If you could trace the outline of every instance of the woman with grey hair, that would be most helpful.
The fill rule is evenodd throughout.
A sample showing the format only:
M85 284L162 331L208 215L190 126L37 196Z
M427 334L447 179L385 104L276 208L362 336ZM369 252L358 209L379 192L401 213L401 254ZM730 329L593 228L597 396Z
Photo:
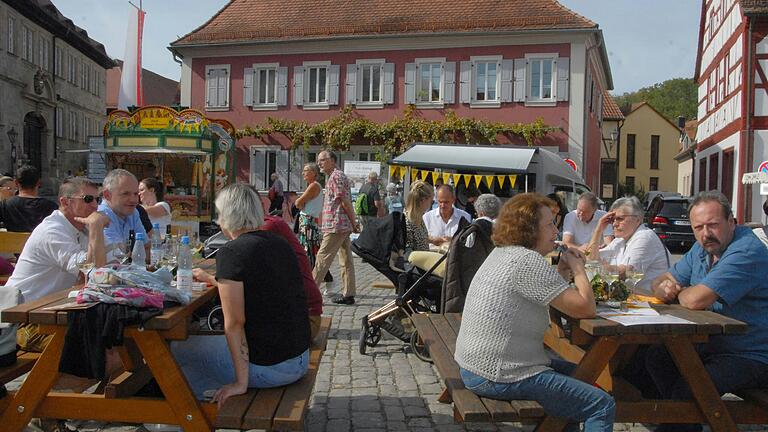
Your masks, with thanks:
M478 225L489 237L492 234L493 224L498 216L501 206L501 200L493 194L487 193L486 194L482 194L475 200L474 207L478 217L472 222ZM469 243L467 247L471 247Z
M634 284L637 294L651 295L651 282L657 277L667 271L670 266L669 253L657 235L643 224L643 209L638 197L631 196L617 199L611 207L610 211L601 217L591 239L590 257L597 257L617 271L621 279L627 279L628 271L644 276ZM603 249L599 249L604 231L608 225L612 225L615 239Z
M296 381L307 374L309 359L310 328L305 294L296 256L288 242L276 234L258 229L264 224L262 203L254 189L247 184L231 184L220 191L215 201L222 232L231 240L218 249L216 263L216 278L224 316L224 335L193 336L185 341L173 344L172 351L196 396L202 399L206 390L215 390L212 400L221 406L228 397L245 393L250 388L266 388L282 386Z
M300 209L299 218L299 240L307 253L311 266L314 267L316 259L316 255L322 240L322 234L319 228L320 219L323 206L323 199L324 199L322 187L318 181L320 174L320 169L316 163L307 163L303 168L302 175L307 184L305 191L299 196L295 202L295 206Z

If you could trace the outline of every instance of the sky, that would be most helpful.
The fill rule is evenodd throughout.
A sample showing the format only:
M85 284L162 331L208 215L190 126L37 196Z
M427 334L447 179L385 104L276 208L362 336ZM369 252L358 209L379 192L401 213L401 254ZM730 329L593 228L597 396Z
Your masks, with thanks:
M617 95L637 90L668 79L693 76L696 56L701 0L559 0L563 5L597 23L602 30L609 57L614 86L613 94ZM180 67L167 49L169 43L193 30L205 22L226 4L228 0L186 0L182 1L144 0L143 7L147 13L145 21L143 60L144 68L175 80L180 80ZM104 44L109 55L114 58L123 58L127 18L130 6L126 0L52 0L58 9L77 25L87 30L92 38Z

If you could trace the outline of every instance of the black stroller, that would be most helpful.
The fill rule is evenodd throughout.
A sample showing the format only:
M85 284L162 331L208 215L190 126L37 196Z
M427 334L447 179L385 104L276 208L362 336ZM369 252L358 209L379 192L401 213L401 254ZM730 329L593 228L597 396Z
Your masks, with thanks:
M396 213L392 216L374 221L376 228L364 232L352 245L352 250L387 277L398 289L398 297L362 319L362 327L359 339L359 353L365 354L366 348L376 346L381 339L383 329L410 346L415 355L423 361L431 361L428 352L422 345L417 331L407 332L399 320L404 315L409 317L415 313L440 313L446 310L452 311L463 306L463 300L474 273L493 247L490 237L490 230L476 223L464 225L453 238L448 254L443 255L428 269L421 269L404 264L405 224L402 214ZM444 278L435 277L435 271L446 261ZM471 244L466 241L473 233L477 233ZM392 229L384 229L378 225L389 225Z

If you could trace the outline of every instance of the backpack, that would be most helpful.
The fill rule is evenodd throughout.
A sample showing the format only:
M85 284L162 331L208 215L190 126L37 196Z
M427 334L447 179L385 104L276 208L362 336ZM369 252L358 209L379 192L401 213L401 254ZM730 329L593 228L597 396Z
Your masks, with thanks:
M367 194L361 192L357 196L354 205L355 214L363 216L367 216L369 211L368 206L368 199Z

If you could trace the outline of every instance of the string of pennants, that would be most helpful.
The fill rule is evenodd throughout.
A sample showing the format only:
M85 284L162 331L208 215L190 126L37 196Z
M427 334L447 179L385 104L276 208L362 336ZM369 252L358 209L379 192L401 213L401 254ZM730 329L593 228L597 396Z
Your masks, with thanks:
M483 181L488 187L492 187L495 180L502 188L508 180L513 189L516 183L517 175L488 175L462 174L444 173L426 170L411 169L411 181L431 179L434 185L438 178L442 179L443 183L457 185L462 181L468 189L473 182L475 187L479 187ZM405 175L407 171L407 167L397 166L389 166L390 177L396 174L402 179Z

